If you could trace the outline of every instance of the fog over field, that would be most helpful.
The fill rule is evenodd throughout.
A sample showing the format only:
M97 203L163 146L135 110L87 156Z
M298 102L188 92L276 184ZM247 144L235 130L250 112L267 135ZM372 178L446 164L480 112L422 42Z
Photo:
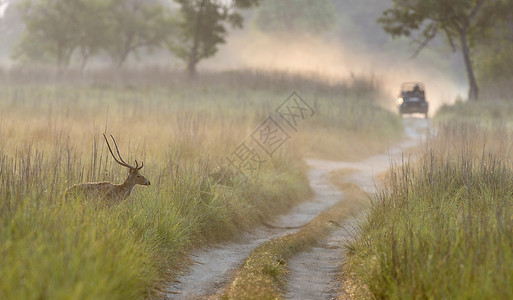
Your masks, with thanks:
M83 300L148 299L513 299L513 119L513 0L67 0L0 0L0 300L73 299ZM413 83L400 91L402 83L423 82L425 89Z
M454 75L454 70L431 63L429 58L421 56L416 59L409 59L403 43L396 43L399 52L388 51L366 44L354 46L342 42L343 38L334 39L313 37L309 36L298 38L293 36L275 37L256 32L247 35L236 34L228 40L227 44L222 47L218 56L204 63L204 67L213 69L238 68L252 68L270 70L274 69L295 72L301 72L333 81L350 79L354 76L362 76L375 79L390 95L390 103L392 108L395 99L399 92L400 83L408 81L421 81L425 83L428 97L434 112L442 103L451 103L458 96L463 97L466 92L465 80ZM455 68L463 68L457 64Z
M245 12L245 24L242 30L230 28L225 44L220 45L218 53L213 57L202 61L198 66L200 70L221 70L247 68L270 70L283 70L293 72L302 72L333 81L346 79L356 76L363 76L377 81L390 95L390 106L393 107L394 99L398 94L400 83L407 81L421 81L426 84L428 98L431 103L433 111L443 103L449 103L459 96L463 97L467 90L463 64L459 55L451 53L450 49L444 45L443 38L436 40L415 59L410 58L418 45L405 38L393 39L384 32L376 21L384 9L392 5L391 1L361 0L333 0L338 18L335 26L329 32L318 35L293 32L282 32L278 34L265 33L257 29L255 23L255 13L251 11ZM15 4L9 5L9 0L0 0L0 16L4 10L6 15L0 21L0 33L4 33L6 42L0 44L0 63L7 66L15 63L10 58L12 47L20 36L23 26L15 10ZM141 65L161 65L173 68L183 68L183 64L167 52L159 51L141 55L139 59L129 58L130 64ZM89 66L100 66L105 63L105 59L95 59ZM176 10L177 6L171 1L160 1Z

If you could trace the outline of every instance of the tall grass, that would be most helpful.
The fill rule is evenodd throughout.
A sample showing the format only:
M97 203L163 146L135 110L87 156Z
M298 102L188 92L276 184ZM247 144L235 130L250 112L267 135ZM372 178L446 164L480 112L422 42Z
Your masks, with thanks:
M382 298L475 299L509 299L513 297L512 277L513 257L513 198L512 133L503 127L487 128L457 124L443 126L427 147L424 156L418 165L407 164L393 171L391 184L374 199L368 218L359 225L357 238L350 244L347 271L349 289L356 288L354 293L362 298Z
M513 112L513 107L511 104L511 100L493 100L491 101L465 102L459 101L452 105L443 105L437 113L435 119L440 122L449 122L452 120L458 120L462 122L473 123L479 123L482 125L486 126L491 124L500 122L511 128L512 124L511 116Z
M69 297L81 299L138 298L155 291L162 276L171 274L167 267L180 266L180 255L192 246L228 238L262 219L267 218L308 196L309 192L300 165L291 162L285 174L268 169L260 182L242 183L234 182L227 186L217 184L208 177L211 167L198 162L193 165L178 165L173 168L157 167L157 171L148 171L148 177L156 179L156 187L137 190L132 198L118 206L100 209L92 203L77 202L67 203L63 202L62 192L68 185L69 178L79 178L81 169L85 167L61 151L54 151L48 159L36 152L28 150L15 156L12 160L3 156L1 168L2 195L0 236L2 243L3 262L0 266L2 276L0 292L2 299L53 298ZM265 181L268 175L276 179L271 183Z
M491 82L483 81L480 90L480 99L477 101L465 101L460 100L450 105L443 105L436 114L435 119L442 122L457 120L464 122L475 123L480 123L483 125L500 122L505 124L511 128L511 115L513 112L513 106L511 103L513 99L513 95L511 91L511 87L513 82L513 78L503 78L502 80Z
M245 181L225 167L225 159L290 93L291 89L286 85L282 87L264 76L251 74L225 75L224 80L213 76L210 82L201 82L185 86L160 84L142 80L141 84L114 84L106 80L103 85L83 79L70 85L67 80L16 82L13 73L6 72L7 81L0 85L0 251L3 260L0 264L0 299L66 298L81 299L130 299L157 296L165 281L187 262L186 253L193 247L232 238L242 231L287 210L310 196L303 159L304 155L315 154L316 144L336 134L354 137L336 145L365 143L366 138L355 140L357 133L378 134L392 139L400 137L400 127L395 116L380 109L369 99L380 92L370 86L367 93L336 85L332 87L304 79L272 74L268 76L283 76L283 82L304 83L302 95L309 101L315 101L317 119L306 120L296 135L265 163L254 181ZM119 183L125 178L127 170L112 162L101 137L101 132L111 132L117 139L122 155L130 162L142 160L145 166L140 172L153 182L149 188L136 187L132 196L120 204L110 207L101 207L86 201L64 202L63 195L66 188L78 182L107 180ZM360 124L356 117L373 118L372 125ZM349 114L344 111L343 105L352 107ZM166 77L153 75L163 83ZM335 145L326 141L326 149Z

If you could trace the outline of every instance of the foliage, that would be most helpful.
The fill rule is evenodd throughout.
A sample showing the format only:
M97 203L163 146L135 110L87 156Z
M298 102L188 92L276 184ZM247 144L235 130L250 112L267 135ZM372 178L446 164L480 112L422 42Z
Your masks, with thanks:
M384 29L393 36L409 36L419 31L420 45L414 56L420 51L441 31L445 35L449 44L455 49L457 44L461 48L466 69L469 85L469 99L473 100L477 100L478 94L478 88L471 59L471 50L473 40L482 35L492 26L494 18L497 13L497 8L494 1L488 0L460 0L456 1L434 0L424 1L394 0L394 7L384 11L382 16L378 21L382 24Z
M188 74L193 78L196 74L196 65L203 59L213 56L218 50L218 45L225 42L226 31L225 24L227 22L235 28L242 28L243 22L243 17L236 9L249 8L258 4L259 0L240 0L228 1L204 0L175 0L180 6L181 17L178 24L179 32L179 41L171 44L171 49L178 57L186 62Z
M263 2L256 12L255 21L256 26L261 30L265 32L276 33L283 33L298 34L302 33L319 34L328 31L333 28L336 23L337 18L332 4L330 0L294 0L272 1L267 0Z
M478 41L477 48L477 75L480 82L488 86L493 86L497 81L501 81L505 79L513 79L513 59L510 54L513 50L513 1L502 2L500 18L496 19L492 28L488 34Z
M42 60L55 60L59 66L64 66L68 65L75 50L78 44L77 36L81 36L80 31L82 27L76 20L79 12L87 1L77 0L66 1L56 0L45 0L34 3L29 0L22 2L21 10L22 16L26 26L26 30L22 38L15 51L14 58L21 58L32 59L43 58ZM94 17L89 20L94 20Z
M477 77L482 84L492 84L497 81L503 80L504 78L513 79L513 56L509 54L513 52L513 42L505 40L494 41L493 46L480 49L477 55L478 59L476 64L477 72Z
M61 67L67 67L71 62L76 51L81 59L82 69L90 57L103 50L109 53L118 67L125 61L128 55L134 53L141 47L152 47L160 45L164 42L171 29L169 21L164 9L158 1L124 0L44 0L39 1L25 0L20 6L26 29L20 41L14 51L14 59L49 62L55 62Z
M150 48L163 46L168 39L173 29L173 24L168 12L158 1L154 0L150 1L146 0L110 0L107 15L106 15L108 22L106 27L108 32L108 41L105 48L110 55L117 66L121 66L126 60L129 54L135 53L140 48Z

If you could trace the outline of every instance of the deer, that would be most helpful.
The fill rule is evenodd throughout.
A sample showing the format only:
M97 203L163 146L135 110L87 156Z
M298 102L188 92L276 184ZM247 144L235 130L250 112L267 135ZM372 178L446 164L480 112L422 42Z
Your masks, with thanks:
M130 165L124 161L120 153L116 142L113 136L110 133L118 158L115 155L105 134L103 134L105 140L110 153L115 161L119 164L129 169L128 176L124 182L120 184L116 184L109 182L89 182L76 184L69 188L65 193L66 200L67 199L72 196L80 196L89 199L98 199L110 203L118 203L124 200L130 196L136 184L139 185L147 186L151 185L150 181L138 172L143 168L144 164L142 161L140 167L136 159L135 162L135 166Z

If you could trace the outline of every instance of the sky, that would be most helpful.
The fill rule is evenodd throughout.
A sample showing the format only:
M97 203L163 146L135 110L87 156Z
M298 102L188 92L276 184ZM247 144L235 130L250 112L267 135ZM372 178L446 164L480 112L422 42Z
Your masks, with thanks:
M6 10L9 5L9 4L8 0L0 0L0 18L2 18L3 17Z

